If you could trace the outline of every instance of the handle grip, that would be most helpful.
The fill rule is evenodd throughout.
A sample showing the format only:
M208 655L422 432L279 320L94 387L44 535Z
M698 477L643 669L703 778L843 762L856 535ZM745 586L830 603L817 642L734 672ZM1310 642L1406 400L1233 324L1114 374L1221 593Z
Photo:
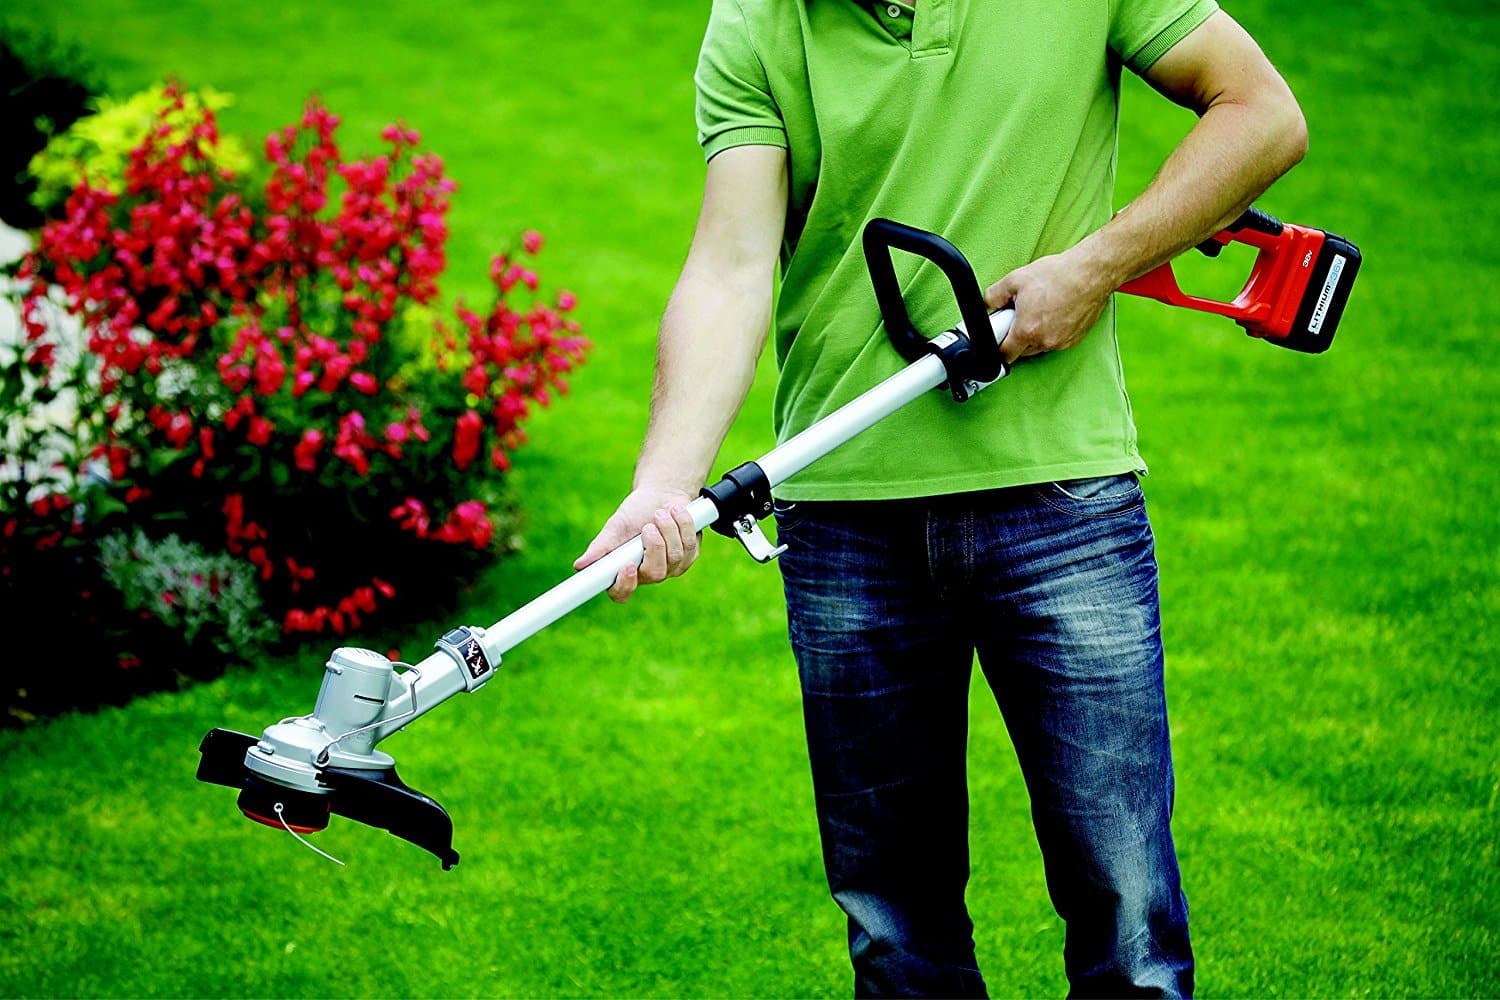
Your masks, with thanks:
M1217 257L1225 245L1233 239L1233 235L1246 231L1258 233L1274 238L1282 236L1286 227L1280 220L1266 212L1251 206L1221 232L1197 245L1196 249L1209 257Z
M874 218L865 226L862 238L863 248L875 293L887 333L894 347L908 361L917 361L928 352L928 340L912 325L895 272L891 249L898 249L923 258L937 265L947 277L957 300L972 353L968 363L976 380L983 382L991 381L1003 374L1004 366L989 318L989 312L971 265L954 245L937 234L882 218Z

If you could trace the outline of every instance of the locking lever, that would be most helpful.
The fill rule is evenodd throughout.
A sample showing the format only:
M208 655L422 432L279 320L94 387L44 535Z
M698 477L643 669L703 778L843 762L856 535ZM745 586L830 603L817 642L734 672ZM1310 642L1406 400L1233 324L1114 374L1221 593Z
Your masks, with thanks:
M773 547L753 517L746 515L735 520L733 524L734 535L742 544L748 553L760 563L769 563L787 550L787 545L781 544Z

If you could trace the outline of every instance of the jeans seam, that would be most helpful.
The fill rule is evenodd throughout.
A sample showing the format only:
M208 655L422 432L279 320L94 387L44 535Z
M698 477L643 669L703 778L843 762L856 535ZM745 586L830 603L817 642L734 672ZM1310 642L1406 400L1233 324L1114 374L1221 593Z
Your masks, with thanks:
M966 510L963 539L964 549L964 581L966 585L972 583L974 575L975 559L975 515L973 510Z
M911 775L864 788L847 791L833 792L829 791L815 792L815 796L826 799L846 799L869 794L902 785L909 784L917 779Z
M1128 488L1122 492L1088 497L1076 495L1065 488L1060 481L1055 481L1050 484L1059 492L1071 499L1079 501L1100 501L1124 498L1142 492L1139 482L1134 483Z
M936 592L941 592L941 584L934 559L933 543L934 515L930 509L925 511L924 516L925 553L929 582Z
M1107 519L1120 517L1131 513L1144 506L1144 496L1139 496L1128 506L1120 509L1096 513L1068 507L1056 502L1039 492L1036 496L1045 504L1055 510L1076 517L1092 519ZM1113 498L1090 498L1097 500L1107 500ZM1078 502L1088 502L1086 499Z

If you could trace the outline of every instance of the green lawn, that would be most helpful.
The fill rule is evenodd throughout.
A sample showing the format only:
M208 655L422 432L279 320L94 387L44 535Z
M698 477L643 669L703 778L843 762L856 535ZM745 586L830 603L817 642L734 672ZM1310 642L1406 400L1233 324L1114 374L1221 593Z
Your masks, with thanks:
M1462 997L1500 995L1500 750L1496 481L1497 170L1500 15L1491 2L1320 4L1251 0L1229 6L1285 71L1311 121L1311 155L1261 203L1275 213L1354 237L1367 259L1335 350L1315 359L1246 341L1231 324L1138 301L1121 305L1122 329L1159 538L1179 788L1176 827L1205 995ZM449 807L463 863L450 874L413 846L344 821L317 839L346 869L237 816L231 791L194 782L198 738L215 725L250 731L312 707L323 651L115 709L0 734L0 996L822 996L848 993L840 916L824 887L778 578L713 536L699 568L621 608L598 601L515 651L502 678L389 742L407 780ZM575 289L595 351L569 398L537 419L515 474L528 513L527 549L485 576L452 619L486 625L559 579L626 487L645 415L654 327L691 233L702 167L692 128L691 72L708 5L670 0L621 9L575 0L540 5L223 4L80 0L9 8L5 17L51 25L82 43L122 95L168 72L239 96L222 124L255 143L316 89L345 120L344 143L369 149L381 123L406 118L459 179L448 293L480 293L488 255L525 226L547 233L544 278ZM1022 786L997 712L976 685L971 742L974 877L970 895L981 962L995 996L1063 994L1062 927L1047 901ZM1125 102L1119 203L1139 189L1189 119L1132 82ZM720 467L767 448L770 375L763 371ZM44 652L11 621L12 670L67 670L65 649ZM417 657L444 622L361 639Z

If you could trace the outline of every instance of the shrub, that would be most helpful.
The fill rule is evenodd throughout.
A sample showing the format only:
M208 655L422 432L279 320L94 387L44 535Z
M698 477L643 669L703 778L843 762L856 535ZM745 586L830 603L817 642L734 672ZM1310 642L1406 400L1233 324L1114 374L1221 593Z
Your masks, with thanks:
M94 73L78 50L48 33L8 24L0 25L0 136L5 137L0 143L0 218L14 226L28 228L41 224L42 216L28 200L35 183L25 169L31 157L45 146L49 138L87 113L87 100L98 92Z
M143 613L180 637L195 657L219 663L259 652L277 631L264 614L252 570L226 553L211 553L174 535L154 541L140 528L105 536L99 544L99 558L105 580L119 592L125 611L139 615ZM182 672L204 674L212 670L188 665ZM127 662L141 658L126 650Z
M213 109L169 85L156 124L129 154L119 192L86 176L68 197L63 217L47 224L19 268L24 334L18 360L33 385L84 387L73 463L92 463L98 485L90 491L31 479L0 496L0 558L27 548L26 558L130 524L230 555L252 570L265 608L283 634L345 632L398 604L406 613L427 613L446 601L513 532L502 476L532 408L549 404L586 351L567 291L544 298L534 263L543 239L532 231L490 264L491 296L477 308L460 301L446 321L433 306L445 259L446 214L453 186L437 156L419 151L419 135L400 124L384 130L385 153L347 158L335 140L338 119L314 98L300 119L265 140L269 177L255 193L222 160ZM69 371L45 313L58 300L78 319L96 377ZM31 404L20 390L0 398L0 414L22 412Z

